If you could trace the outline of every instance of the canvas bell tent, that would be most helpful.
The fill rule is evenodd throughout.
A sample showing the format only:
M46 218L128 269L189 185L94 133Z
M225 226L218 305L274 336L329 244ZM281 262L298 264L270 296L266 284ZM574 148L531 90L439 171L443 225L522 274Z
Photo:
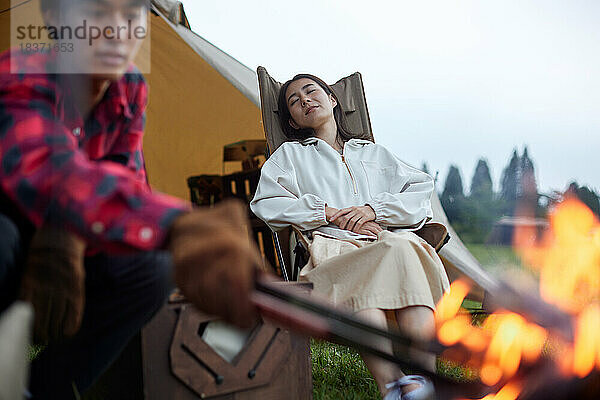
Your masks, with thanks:
M150 41L146 40L138 58L138 63L142 70L150 69L145 75L150 88L150 99L148 104L144 151L150 184L156 189L186 199L190 197L185 178L193 175L222 173L223 163L223 146L240 140L263 139L264 135L261 120L259 93L256 73L190 30L182 5L178 1L164 0L152 0L152 12L149 16ZM482 288L491 288L494 284L460 240L449 224L438 198L434 195L433 203L435 220L445 223L449 228L452 238L440 253L452 281L460 274L466 274ZM10 14L20 14L41 25L38 0L21 3L18 8L0 13L0 51L10 47ZM11 0L0 0L0 10L10 10ZM478 290L473 296L481 300L484 291Z

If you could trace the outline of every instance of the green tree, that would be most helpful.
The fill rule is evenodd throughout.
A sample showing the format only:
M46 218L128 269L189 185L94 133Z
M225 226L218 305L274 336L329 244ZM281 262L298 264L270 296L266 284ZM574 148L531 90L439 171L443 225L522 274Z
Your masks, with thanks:
M483 159L479 159L472 180L471 184L470 197L477 198L492 199L494 195L492 181L487 161Z
M586 186L580 187L576 182L572 182L564 195L574 195L591 209L591 211L599 217L600 217L600 196L594 191L590 189Z
M537 197L538 194L537 189L537 184L535 176L535 171L533 163L528 154L528 150L526 146L520 159L520 174L518 193L518 197L525 198Z
M465 200L462 207L460 220L463 222L460 228L462 237L466 240L472 243L483 243L491 231L494 223L500 216L499 201L495 198L491 176L487 162L483 159L479 159L477 163L471 183L471 189L470 194Z
M500 199L502 203L501 209L503 213L507 215L540 216L545 214L545 210L539 206L539 197L535 175L535 170L533 162L529 156L527 147L525 147L522 156L519 156L516 149L514 150L511 158L507 166L503 171L501 183Z
M508 164L503 171L501 181L500 194L500 198L503 203L502 211L506 214L512 215L517 201L519 182L520 178L519 174L520 164L520 160L516 149L514 149L512 156Z
M444 189L440 200L448 218L452 224L460 224L463 222L461 216L461 210L464 206L464 193L461 175L459 170L455 165L451 165L446 179Z
M531 217L537 216L538 217L545 214L545 210L539 206L539 197L535 175L535 171L533 162L529 156L527 147L525 146L523 153L519 161L519 177L517 193L517 206L513 213L515 215Z
M445 182L445 186L442 195L443 198L446 198L452 201L457 198L464 197L464 193L462 179L459 169L455 165L451 165Z

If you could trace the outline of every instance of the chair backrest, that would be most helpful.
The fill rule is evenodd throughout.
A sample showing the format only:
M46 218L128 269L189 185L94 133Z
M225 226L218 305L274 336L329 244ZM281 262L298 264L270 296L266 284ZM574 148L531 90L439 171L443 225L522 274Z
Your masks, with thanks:
M356 72L330 85L345 111L349 129L354 132L365 132L372 141L373 139L371 125L364 90L361 73ZM288 140L280 126L278 118L278 107L277 100L282 83L272 78L264 67L259 66L257 70L259 84L262 116L263 126L269 149L270 155L284 142Z

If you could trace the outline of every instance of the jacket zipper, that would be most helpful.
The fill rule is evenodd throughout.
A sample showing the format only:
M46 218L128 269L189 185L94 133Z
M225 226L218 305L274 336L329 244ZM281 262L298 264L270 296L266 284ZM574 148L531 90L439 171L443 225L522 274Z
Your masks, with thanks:
M342 156L342 161L345 165L347 169L351 179L354 193L355 195L359 193L357 193L357 188L356 183L348 164L347 163L345 159L345 157L342 153L341 158Z

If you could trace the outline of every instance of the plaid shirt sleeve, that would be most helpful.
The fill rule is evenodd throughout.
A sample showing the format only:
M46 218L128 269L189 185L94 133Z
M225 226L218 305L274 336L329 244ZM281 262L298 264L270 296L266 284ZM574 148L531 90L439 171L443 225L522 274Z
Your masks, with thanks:
M56 111L56 88L51 80L35 75L18 76L0 73L0 180L1 190L20 208L22 212L37 227L46 219L63 224L84 237L98 248L111 252L134 249L147 250L158 248L163 245L167 231L174 218L189 207L185 202L170 196L152 192L146 181L141 154L141 142L143 127L143 109L138 119L133 118L130 133L116 144L115 151L125 148L133 156L129 158L125 167L117 163L90 160L86 153L79 149L77 140L58 118ZM140 158L136 161L137 150Z
M135 174L137 180L141 182L147 183L147 178L143 153L143 139L145 124L145 111L147 103L147 87L145 83L134 85L136 89L132 99L132 104L135 108L132 118L126 123L122 133L118 138L110 150L107 159L113 156L117 159L122 159L122 163Z

